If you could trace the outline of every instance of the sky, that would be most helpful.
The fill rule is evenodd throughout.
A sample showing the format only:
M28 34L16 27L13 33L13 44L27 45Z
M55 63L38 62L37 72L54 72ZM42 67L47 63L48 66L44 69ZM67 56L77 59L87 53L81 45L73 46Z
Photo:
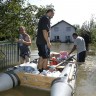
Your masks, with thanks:
M28 0L30 4L40 6L40 5L44 5L45 6L50 4L54 5L55 13L54 17L51 19L52 26L53 25L57 23L62 20L63 20L71 24L71 25L78 24L81 26L85 21L91 21L89 20L93 17L91 16L96 17L96 0Z

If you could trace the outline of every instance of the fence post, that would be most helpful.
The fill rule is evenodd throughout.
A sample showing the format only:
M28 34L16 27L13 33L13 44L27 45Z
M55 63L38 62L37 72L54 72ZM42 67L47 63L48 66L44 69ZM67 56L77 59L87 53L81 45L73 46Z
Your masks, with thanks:
M19 53L19 47L17 42L17 59L19 63L19 55L20 51Z

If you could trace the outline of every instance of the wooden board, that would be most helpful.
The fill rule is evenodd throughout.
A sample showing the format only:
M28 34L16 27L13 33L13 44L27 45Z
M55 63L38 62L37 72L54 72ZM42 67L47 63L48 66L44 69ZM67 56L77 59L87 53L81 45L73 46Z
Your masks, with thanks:
M19 73L17 74L20 79L21 83L21 85L26 86L27 86L40 89L46 90L50 90L51 85L52 81L56 78L44 76L37 74L39 75L35 75L31 73Z

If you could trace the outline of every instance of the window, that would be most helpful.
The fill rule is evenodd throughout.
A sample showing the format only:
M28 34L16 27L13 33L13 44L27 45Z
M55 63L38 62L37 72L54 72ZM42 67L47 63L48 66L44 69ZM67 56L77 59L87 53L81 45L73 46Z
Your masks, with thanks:
M66 27L66 31L70 32L71 31L71 27Z
M54 31L57 32L59 31L59 27L54 27Z
M71 42L70 36L65 36L65 40L66 44L67 42Z
M55 41L59 40L59 36L54 36L55 40Z
M68 40L70 39L70 36L68 36L64 37Z
M59 36L57 36L57 40L59 40Z

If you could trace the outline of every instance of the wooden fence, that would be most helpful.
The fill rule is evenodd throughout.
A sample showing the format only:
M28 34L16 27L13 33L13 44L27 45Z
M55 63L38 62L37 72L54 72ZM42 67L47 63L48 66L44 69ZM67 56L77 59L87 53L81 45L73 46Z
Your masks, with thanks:
M17 65L19 60L19 51L17 43L4 43L0 44L0 69L3 68L4 68L12 66Z

